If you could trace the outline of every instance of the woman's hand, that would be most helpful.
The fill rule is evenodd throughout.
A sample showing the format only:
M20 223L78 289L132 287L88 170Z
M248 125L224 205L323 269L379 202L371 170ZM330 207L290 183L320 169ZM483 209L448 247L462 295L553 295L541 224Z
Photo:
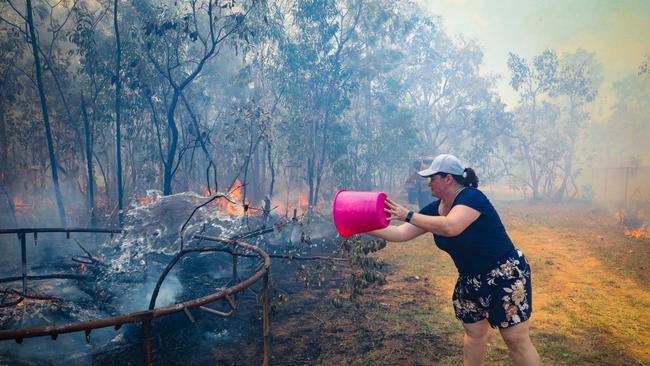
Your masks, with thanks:
M390 214L389 220L396 220L405 221L407 215L409 211L408 209L398 204L387 198L385 201L385 212Z

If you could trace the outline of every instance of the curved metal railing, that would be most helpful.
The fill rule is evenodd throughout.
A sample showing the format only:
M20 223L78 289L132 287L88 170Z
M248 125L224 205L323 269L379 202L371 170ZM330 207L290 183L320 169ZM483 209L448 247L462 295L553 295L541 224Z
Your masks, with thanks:
M232 296L250 287L263 278L263 332L264 352L263 365L268 365L270 360L269 286L270 258L266 252L255 246L236 240L224 239L216 237L201 236L200 240L207 240L225 244L230 248L208 246L200 247L184 247L170 262L160 277L155 290L159 289L166 275L181 257L189 253L200 252L226 252L233 256L233 275L232 286L200 298L190 300L170 306L155 308L156 293L152 295L148 310L121 315L73 323L26 328L0 330L0 340L14 340L21 344L24 338L46 336L51 336L55 341L59 334L84 331L88 337L92 330L113 326L117 331L123 324L134 323L142 323L144 360L144 365L151 365L152 358L151 331L151 320L182 311L193 321L188 309L196 308L216 315L227 316L231 314L235 306ZM0 282L7 282L22 279L23 295L27 291L27 280L38 280L52 278L63 278L80 279L71 274L59 274L32 276L27 274L26 247L26 234L33 234L36 241L37 234L46 232L50 233L57 232L65 233L68 239L71 232L94 233L122 233L119 229L50 228L49 228L23 228L19 229L0 229L0 234L17 234L21 245L21 260L22 276L16 277L0 278ZM237 264L238 248L242 248L247 252L253 252L264 261L261 264L253 275L237 284ZM227 300L232 309L230 313L222 312L203 306L223 299ZM17 304L23 300L22 296L13 305Z

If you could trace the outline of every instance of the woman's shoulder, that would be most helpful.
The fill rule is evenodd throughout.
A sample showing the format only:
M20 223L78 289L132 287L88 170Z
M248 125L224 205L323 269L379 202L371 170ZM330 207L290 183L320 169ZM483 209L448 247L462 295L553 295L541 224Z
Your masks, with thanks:
M440 202L439 200L434 200L434 201L422 208L419 212L421 214L432 216L438 216L438 209Z
M464 203L468 203L479 204L482 206L490 204L490 201L484 193L478 189L473 187L465 187L458 195L458 197L455 203L457 204Z
M465 187L459 194L459 196L463 196L467 197L478 198L487 199L487 197L482 191L477 188L473 187Z

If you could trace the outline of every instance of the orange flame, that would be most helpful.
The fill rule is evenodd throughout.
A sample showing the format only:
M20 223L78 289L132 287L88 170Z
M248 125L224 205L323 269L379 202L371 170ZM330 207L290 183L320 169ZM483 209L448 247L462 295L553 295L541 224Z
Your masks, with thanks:
M310 208L309 202L308 195L305 191L300 191L297 198L293 195L289 197L288 203L285 199L281 199L276 200L272 203L272 207L275 207L275 210L278 214L292 216L295 209L299 215L304 214ZM316 207L317 208L323 203L322 199Z
M240 204L242 200L243 193L242 192L242 185L240 181L236 180L230 193L230 197L234 204L224 198L219 199L219 204L223 211L232 216L238 216L244 214L244 207Z
M633 229L626 227L624 227L624 235L627 237L637 239L646 239L650 238L650 228L646 227L641 228L637 229Z
M299 193L298 206L300 208L307 208L309 205L309 201L302 192Z
M59 297L54 296L53 295L52 300L48 299L39 299L23 298L23 299L20 303L16 304L16 309L20 309L24 308L27 304L39 304L37 303L44 304L52 304L54 299L55 300L59 299Z
M26 212L30 209L34 209L34 203L27 203L24 201L18 196L14 196L13 200L13 204L15 209L20 212Z
M236 180L230 193L230 199L233 203L228 200L224 198L220 198L212 202L211 205L214 207L218 207L222 211L231 216L238 216L244 214L244 208L241 203L243 194L242 191L242 185L240 181ZM205 197L210 197L211 193L206 186L201 186L199 189L201 195Z
M137 201L139 205L146 205L152 203L154 200L154 198L149 196L144 195L146 196L140 196L136 198Z
M212 202L212 206L220 208L219 210L231 216L240 216L244 214L245 208L243 203L242 205L243 191L241 181L236 180L230 193L230 199L233 203L223 197ZM308 194L303 191L299 191L297 197L294 194L288 204L285 200L275 198L271 205L275 213L283 215L286 213L290 216L293 215L293 210L296 209L299 215L303 214L308 210L309 206ZM261 215L263 211L264 201L259 202L256 206L251 206L251 202L247 199L245 204L249 206L249 210L245 213L248 215ZM210 192L205 185L199 188L200 194L206 197L210 197ZM316 207L317 208L325 203L322 198Z

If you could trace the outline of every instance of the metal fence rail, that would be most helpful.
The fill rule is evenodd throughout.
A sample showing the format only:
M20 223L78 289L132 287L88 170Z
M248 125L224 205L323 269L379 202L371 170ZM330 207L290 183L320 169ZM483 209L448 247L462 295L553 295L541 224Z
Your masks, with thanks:
M188 309L196 308L214 314L224 316L231 315L203 306L219 300L226 300L234 311L235 304L231 296L250 287L262 278L263 294L263 334L264 352L263 365L269 365L270 359L269 284L269 277L271 261L269 255L262 249L240 241L204 236L200 239L221 243L228 246L228 251L221 246L183 248L173 259L161 275L156 288L160 287L166 275L180 257L192 252L225 252L233 256L233 286L212 294L166 307L154 308L156 296L152 295L150 309L143 311L97 319L65 324L37 327L0 330L0 340L14 340L21 344L24 338L46 336L56 340L59 334L84 331L88 338L92 330L113 326L117 331L123 324L134 323L142 323L144 365L151 365L152 360L151 329L151 320L179 312L184 312L193 321ZM33 234L36 241L37 234L46 232L50 233L57 232L65 233L68 239L71 232L86 233L106 233L113 234L123 232L118 229L51 228L22 228L20 229L0 229L0 234L17 234L20 242L21 250L21 263L22 273L20 277L15 277L0 278L0 283L13 281L22 280L23 294L26 294L28 280L39 280L51 278L77 278L70 274L58 274L31 276L27 274L26 245L26 234ZM237 283L237 263L238 249L242 249L247 252L252 252L263 261L254 274L245 280ZM4 306L18 305L23 299L22 295L18 300Z

